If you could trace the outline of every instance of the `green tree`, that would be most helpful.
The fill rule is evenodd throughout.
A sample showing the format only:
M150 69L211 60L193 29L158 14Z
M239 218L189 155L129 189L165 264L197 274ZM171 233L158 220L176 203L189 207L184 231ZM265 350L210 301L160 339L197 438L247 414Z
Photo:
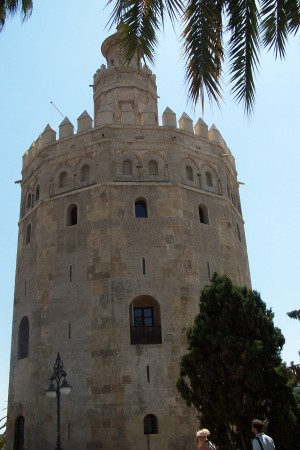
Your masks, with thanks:
M287 314L290 318L294 318L295 319L300 320L300 310L294 310L292 311L287 313Z
M113 7L110 23L115 24L123 23L122 34L125 58L128 62L136 51L153 62L158 39L156 34L164 28L165 15L169 16L173 24L178 21L183 30L181 36L183 53L186 63L186 78L189 99L195 104L200 100L203 106L205 90L209 99L219 103L222 98L222 68L225 62L229 65L231 77L230 82L232 86L231 92L238 102L242 102L247 113L253 110L255 99L255 74L258 70L260 48L266 48L274 51L274 57L284 58L288 36L298 34L300 22L300 5L299 0L172 0L107 0Z
M193 405L197 412L201 425L209 428L216 442L221 448L233 450L242 449L247 450L251 448L251 420L255 417L268 420L270 430L278 448L293 450L299 449L299 438L300 418L299 409L289 381L287 368L282 363L280 353L285 340L279 329L274 326L272 311L268 309L256 291L234 285L228 277L214 274L210 285L205 286L200 295L200 311L187 333L188 345L188 352L182 357L180 365L180 377L177 383L178 390L189 406Z

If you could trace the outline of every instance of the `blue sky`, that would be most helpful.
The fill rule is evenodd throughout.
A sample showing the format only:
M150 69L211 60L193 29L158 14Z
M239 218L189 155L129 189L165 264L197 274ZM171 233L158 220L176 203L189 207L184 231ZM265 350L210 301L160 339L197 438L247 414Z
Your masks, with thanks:
M275 325L281 329L286 341L282 354L283 360L299 363L300 336L300 322L288 318L285 312L300 308L298 279L300 247L299 243L300 201L299 165L300 161L299 137L300 119L299 97L300 49L299 39L291 39L287 49L287 59L283 62L275 62L271 54L262 54L260 73L257 78L257 100L253 118L245 117L241 106L237 106L224 89L226 101L221 110L206 103L205 113L202 117L200 106L194 110L187 105L183 66L180 56L180 45L173 30L168 28L160 40L154 72L157 76L160 116L168 105L177 115L178 120L184 111L196 122L200 116L210 126L214 123L220 131L235 157L240 181L245 183L240 190L246 233L253 288L261 293L262 298L275 314ZM62 118L50 102L54 103L61 112L76 126L77 117L86 109L93 117L92 89L88 86L93 83L93 75L99 66L105 62L100 50L101 43L111 32L105 27L110 10L104 7L105 2L94 0L84 3L78 0L72 0L46 2L35 0L32 18L22 25L18 17L8 21L4 30L0 35L1 69L0 73L1 99L1 187L4 211L1 222L1 300L0 337L1 341L0 390L0 409L6 407L9 368L12 311L20 195L20 186L14 182L21 178L22 155L49 123L57 131Z

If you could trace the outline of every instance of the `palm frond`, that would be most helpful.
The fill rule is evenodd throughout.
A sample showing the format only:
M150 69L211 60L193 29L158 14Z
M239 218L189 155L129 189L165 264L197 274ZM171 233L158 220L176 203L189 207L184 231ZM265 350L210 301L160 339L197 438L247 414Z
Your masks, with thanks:
M222 98L221 89L221 74L223 58L223 53L222 38L223 34L222 21L222 12L223 2L215 0L188 0L183 20L184 26L182 37L183 39L183 55L186 60L186 78L189 99L195 104L200 100L202 105L202 112L204 109L204 93L206 92L210 101L215 100L218 105Z
M157 32L164 27L164 19L166 10L173 25L183 10L183 5L182 0L109 0L107 5L114 3L114 7L109 20L110 27L117 24L123 24L120 29L121 43L123 51L124 62L128 64L136 53L139 58L143 56L153 63L155 58L155 51L157 44Z
M300 23L300 1L298 0L289 0L287 3L287 8L288 28L289 32L295 34L299 31Z
M23 21L30 17L31 13L32 15L33 5L33 1L31 0L22 0L21 14L22 18Z
M155 55L155 48L157 44L157 40L156 33L160 26L163 19L163 3L159 0L150 0L146 1L142 0L128 0L126 10L123 12L121 20L122 26L120 30L121 41L122 45L124 62L129 63L136 53L140 59L142 56L148 58L153 64Z
M114 5L113 9L109 17L109 20L107 24L108 25L110 29L114 26L118 25L121 21L121 19L123 15L126 11L129 5L129 1L127 0L108 0L106 4L106 7L113 3Z
M269 49L274 49L275 57L280 56L282 59L285 55L285 50L288 33L288 17L286 11L287 0L266 0L262 2L262 8L260 14L261 19L262 41L264 46Z
M8 17L12 17L17 13L20 8L21 10L21 14L22 22L29 18L32 12L33 6L33 0L22 0L21 2L18 0L0 0L0 33L3 28Z
M230 81L233 85L231 91L238 103L243 101L245 112L249 114L253 109L255 101L255 85L254 78L259 66L259 29L258 12L256 2L251 0L230 0L227 4L227 14L229 18L227 28L231 35L228 43L229 49L229 57L231 77Z

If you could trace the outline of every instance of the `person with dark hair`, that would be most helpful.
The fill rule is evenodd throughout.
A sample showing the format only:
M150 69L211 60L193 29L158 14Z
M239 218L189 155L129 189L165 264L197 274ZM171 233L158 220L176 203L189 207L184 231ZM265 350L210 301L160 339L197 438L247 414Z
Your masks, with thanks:
M252 431L255 435L255 437L252 442L253 450L275 450L275 446L272 438L263 433L264 423L260 420L255 418L252 422Z

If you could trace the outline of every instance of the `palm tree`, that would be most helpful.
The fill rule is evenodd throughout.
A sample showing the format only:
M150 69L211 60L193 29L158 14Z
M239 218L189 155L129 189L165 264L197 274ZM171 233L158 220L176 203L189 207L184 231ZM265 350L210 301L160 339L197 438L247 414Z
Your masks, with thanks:
M120 30L125 62L129 62L136 51L153 63L156 45L158 41L157 34L164 26L165 15L169 16L173 25L178 21L182 29L182 47L186 65L185 77L188 89L188 96L194 105L200 100L203 108L205 90L210 101L215 100L219 105L222 98L221 80L222 70L226 57L230 71L231 92L237 102L242 102L246 113L252 113L255 100L255 75L258 69L260 49L265 48L274 51L274 57L284 58L288 36L297 34L300 23L300 0L294 0L132 0L108 0L108 5L113 5L109 25L123 24Z
M33 5L33 4L32 0L0 0L0 32L1 32L3 28L8 17L10 17L14 15L20 8L21 10L21 16L23 21L29 17L32 11Z
M274 57L284 58L288 36L298 34L300 23L300 0L108 0L108 4L114 7L109 21L110 25L123 24L120 32L124 53L125 62L129 62L136 52L150 61L154 61L155 49L158 42L157 34L164 26L165 15L169 16L173 25L178 21L182 29L182 47L186 65L186 72L185 76L188 89L188 97L195 105L200 99L203 110L205 90L210 101L214 100L219 105L222 98L222 69L226 57L230 70L231 91L237 102L242 102L246 113L252 112L255 101L255 75L258 69L260 49L265 48L274 51ZM13 15L20 9L23 21L30 16L33 6L32 0L0 0L0 32L7 18Z

